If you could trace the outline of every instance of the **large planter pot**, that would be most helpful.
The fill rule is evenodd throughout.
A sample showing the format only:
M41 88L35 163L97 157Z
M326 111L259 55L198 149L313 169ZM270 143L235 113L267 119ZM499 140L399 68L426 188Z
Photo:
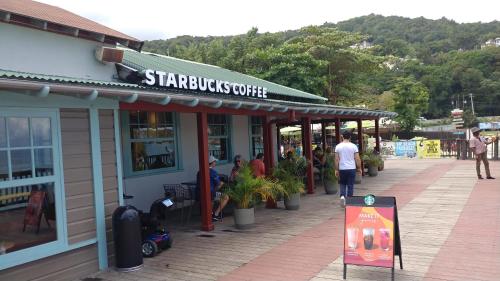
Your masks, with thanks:
M369 165L368 168L368 173L370 177L374 177L378 175L378 166L374 165Z
M355 184L361 184L362 182L362 174L357 172L356 173L355 180Z
M336 181L324 180L323 182L326 194L336 194L338 191L338 182Z
M285 208L288 210L298 210L300 206L300 193L296 193L294 194L290 194L287 198L286 196L284 200Z
M241 229L245 229L253 227L255 221L254 208L244 209L239 209L237 207L234 211L234 219L236 228Z

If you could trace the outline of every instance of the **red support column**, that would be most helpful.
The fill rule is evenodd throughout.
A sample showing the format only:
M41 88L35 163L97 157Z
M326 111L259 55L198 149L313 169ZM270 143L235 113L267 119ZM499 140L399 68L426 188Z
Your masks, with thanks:
M203 112L198 112L197 115L198 148L199 168L199 174L201 214L201 229L204 231L210 231L214 230L214 225L211 217L212 209L210 187L209 167L208 158L208 132L207 113Z
M380 152L380 140L379 123L379 118L375 119L375 137L376 141L375 146L375 150L378 152Z
M322 136L322 146L323 152L325 152L327 147L327 142L326 127L327 123L323 122L321 122L322 130L321 132Z
M364 150L363 143L362 124L362 120L360 119L357 120L358 134L358 146L360 158L362 159L363 152ZM362 160L361 162L361 167L362 175L364 175L364 165Z
M363 142L362 125L362 120L360 119L357 120L358 138L358 145L360 156L363 152Z
M264 151L264 162L266 166L266 174L269 175L273 172L272 171L274 164L274 152L273 145L274 143L272 135L272 125L271 121L270 116L265 116L264 119L263 129Z
M272 125L271 121L270 116L266 115L264 118L263 130L264 150L264 160L266 172L268 176L272 174L274 163L274 156L273 145L274 141L272 137ZM277 208L277 202L271 198L266 201L266 208Z
M337 118L335 120L335 134L336 144L339 144L340 142L340 120L341 119Z
M304 117L302 120L302 128L304 139L304 154L308 162L307 167L307 181L306 186L308 194L314 194L314 177L312 161L313 161L312 150L312 146L311 123L311 117Z

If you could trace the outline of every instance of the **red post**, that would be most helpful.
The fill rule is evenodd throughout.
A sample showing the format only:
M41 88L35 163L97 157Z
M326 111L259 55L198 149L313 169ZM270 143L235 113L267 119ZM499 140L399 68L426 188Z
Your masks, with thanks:
M313 161L312 151L312 147L311 122L311 117L303 117L302 120L302 128L304 139L304 154L308 162L307 167L307 181L306 186L308 194L314 194L314 177L312 161Z
M337 118L335 120L335 134L336 144L339 144L340 142L340 120L341 119Z
M363 152L363 143L362 126L362 120L360 119L358 119L357 122L358 136L358 140L359 150L360 156Z
M327 142L326 127L327 123L323 122L321 122L321 128L322 132L321 130L322 138L322 146L323 152L325 152L327 147Z
M376 138L375 146L375 150L378 152L380 152L380 140L379 123L379 118L375 119L375 140Z
M208 133L207 112L197 112L197 124L198 142L199 174L201 214L201 229L204 231L210 231L214 230L214 225L211 217L212 209L210 187L209 167L208 158Z
M274 152L273 145L274 143L272 135L272 125L270 117L266 115L264 118L263 130L264 150L264 160L266 167L266 174L269 175L273 172L272 171L274 164Z
M363 151L364 151L363 144L362 124L362 120L361 119L357 119L358 135L358 144L359 154L362 159ZM361 162L361 172L363 176L364 174L364 164L362 160Z
M271 175L273 170L274 162L273 142L274 143L272 136L272 125L271 121L270 116L266 115L264 118L263 127L264 152L264 160L266 172L266 175ZM277 208L277 202L271 198L266 201L266 208Z
M290 110L289 113L288 121L290 122L294 122L296 121L296 117L295 110Z

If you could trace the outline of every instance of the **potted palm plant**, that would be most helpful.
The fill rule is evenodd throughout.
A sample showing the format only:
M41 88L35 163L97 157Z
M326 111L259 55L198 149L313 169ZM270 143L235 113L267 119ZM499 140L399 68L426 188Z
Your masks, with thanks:
M323 171L323 183L325 190L326 194L336 194L338 190L338 180L335 174L335 170L334 157L332 154L326 154L325 159L325 165Z
M269 199L273 199L284 192L282 186L276 181L261 177L255 178L250 167L246 164L244 164L239 171L234 183L225 188L223 191L235 204L236 208L234 212L235 228L243 229L252 227L255 221L254 208L255 204L260 201Z
M303 179L305 175L305 168L307 164L306 160L302 158L296 158L294 157L281 161L278 165L274 170L273 175L278 181L281 185L284 191L283 194L285 198L284 199L285 208L288 210L298 210L300 206L300 194L304 193L304 184Z
M380 165L381 161L381 159L380 155L373 150L369 150L368 152L367 150L363 156L363 160L366 164L368 167L368 174L373 177L378 175L378 169Z
M380 161L378 168L378 171L383 171L384 169L384 160L381 156Z

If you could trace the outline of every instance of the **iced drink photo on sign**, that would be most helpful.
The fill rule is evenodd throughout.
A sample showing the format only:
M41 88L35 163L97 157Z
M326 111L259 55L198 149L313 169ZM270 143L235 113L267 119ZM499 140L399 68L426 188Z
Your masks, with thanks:
M364 228L363 230L363 234L364 246L365 250L372 250L373 248L374 233L374 229L372 228Z
M380 245L381 249L385 250L385 251L389 250L390 233L389 229L385 228L381 228L380 230L379 228L380 238Z
M357 248L358 229L359 228L347 228L347 229L348 247L353 250Z

